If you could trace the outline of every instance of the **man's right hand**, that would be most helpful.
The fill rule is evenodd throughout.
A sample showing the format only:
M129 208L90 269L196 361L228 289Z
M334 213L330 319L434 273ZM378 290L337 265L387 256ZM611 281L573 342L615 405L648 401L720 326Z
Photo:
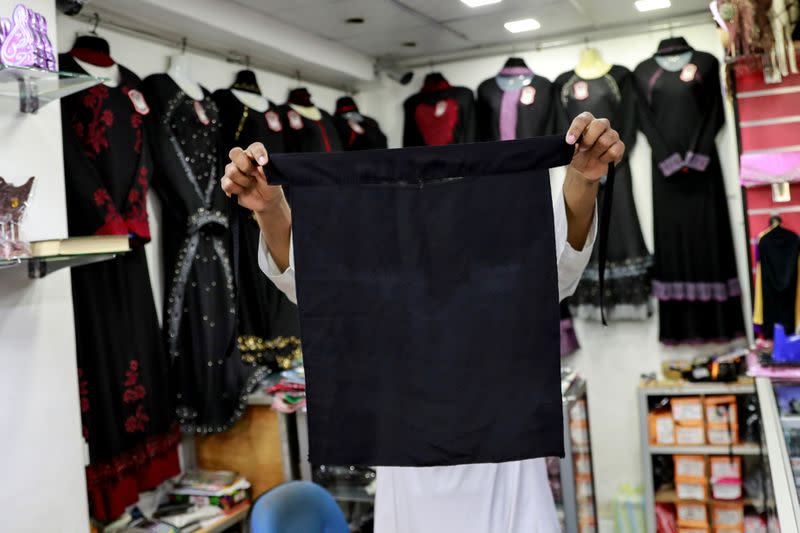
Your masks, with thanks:
M281 187L269 185L263 167L268 163L268 152L262 143L254 143L244 150L238 147L234 148L228 153L231 161L225 168L225 174L221 180L221 186L227 196L236 195L241 206L258 214L281 204L283 200L283 192Z

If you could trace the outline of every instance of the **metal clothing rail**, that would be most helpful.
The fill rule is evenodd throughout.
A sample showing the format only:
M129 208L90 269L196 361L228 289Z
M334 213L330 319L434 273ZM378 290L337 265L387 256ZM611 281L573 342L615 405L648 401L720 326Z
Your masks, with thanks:
M654 18L644 21L611 24L600 26L588 26L549 36L539 39L517 42L500 42L470 46L457 51L404 60L400 59L394 60L378 57L378 64L380 69L413 69L511 53L515 54L589 43L593 41L632 36L658 31L674 31L687 27L713 23L710 12L704 9L686 13L682 15Z
M100 32L104 28L133 37L140 38L174 48L178 51L187 51L215 59L220 59L226 62L241 64L243 67L264 70L284 76L291 79L298 79L301 73L296 69L292 70L270 62L263 56L255 56L242 54L234 51L221 49L190 41L183 37L170 38L159 33L117 21L114 16L100 12L98 17L97 13L82 13L69 17L85 23L90 27L99 23ZM354 87L332 84L328 81L318 79L313 76L303 76L303 80L353 95L356 91Z

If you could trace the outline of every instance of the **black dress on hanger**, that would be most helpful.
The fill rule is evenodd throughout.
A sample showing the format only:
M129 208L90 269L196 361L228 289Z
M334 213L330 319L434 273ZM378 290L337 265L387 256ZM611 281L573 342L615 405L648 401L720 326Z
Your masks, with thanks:
M613 231L609 233L608 256L604 302L609 319L626 319L643 320L652 315L650 271L653 259L645 244L635 206L629 159L637 139L636 96L632 73L625 67L614 65L609 72L596 79L583 79L573 70L563 73L555 81L561 104L570 122L582 112L589 111L597 117L607 118L619 133L626 146L626 157L616 168L616 184L611 220ZM573 312L580 318L600 320L598 263L596 249L576 292L570 300ZM604 189L602 185L597 202L601 212L604 199Z
M166 355L163 347L144 248L150 237L146 196L154 168L143 124L148 107L140 92L140 79L132 72L119 64L120 80L116 88L101 84L61 99L61 109L69 235L130 235L131 251L110 260L71 269L71 276L83 437L89 444L90 464L85 468L92 516L100 520L113 520L139 499L139 492L149 490L180 472L177 451L180 434L174 415ZM71 54L62 54L59 63L63 71L85 73ZM87 60L97 50L75 49L72 53ZM105 46L105 65L114 65Z
M797 326L800 312L800 293L798 285L798 262L800 258L800 235L777 224L760 235L757 247L757 275L754 299L754 313L753 320L756 332L769 339L773 338L775 324L782 324L787 335L793 334Z
M724 115L718 61L712 54L694 50L682 37L663 40L655 56L642 62L635 70L638 93L640 127L647 137L652 149L653 208L654 212L654 250L653 291L659 301L660 337L662 342L670 344L724 341L744 335L744 325L739 284L726 194L715 139L725 120Z
M278 108L284 125L285 148L287 152L327 152L342 151L342 144L332 116L327 112L321 109L318 110L321 116L320 120L313 120L302 115L297 109L314 107L310 94L306 88L298 88L290 91L288 102Z
M236 341L236 306L233 272L229 255L229 223L226 198L219 185L223 160L220 156L219 119L217 106L204 88L202 101L192 100L166 73L148 76L144 83L145 92L152 109L148 124L155 163L154 184L161 200L165 283L164 331L176 390L176 412L185 432L210 433L225 431L243 414L248 394L268 371L262 367L255 369L243 363Z
M478 89L476 108L479 140L484 141L513 140L566 132L567 126L563 114L559 111L554 87L550 81L534 73L521 58L512 57L507 60L499 74L481 83ZM580 348L567 300L560 304L561 356L571 355Z
M464 87L453 87L438 71L427 75L420 92L408 98L404 103L404 127L403 146L446 145L473 142L477 140L475 117L475 102L472 90Z
M251 365L265 365L273 371L286 367L299 358L300 346L297 308L264 275L259 268L257 256L260 243L260 229L250 211L236 205L239 212L240 255L239 270L236 277L238 286L238 345L243 361ZM270 101L267 112L260 112L250 108L240 101L231 90L235 89L260 95L261 91L252 71L242 71L237 74L234 85L229 89L218 90L212 95L220 111L223 153L227 154L232 147L245 148L255 142L263 142L270 154L284 152L284 125L275 105Z
M372 118L361 114L357 105L351 97L342 97L337 100L334 118L340 138L346 151L377 149L387 149L387 138L380 128L379 124Z
M559 109L557 92L553 84L545 78L535 74L520 58L510 58L497 75L482 82L478 87L477 99L478 134L480 140L485 141L520 139L566 132L568 125Z

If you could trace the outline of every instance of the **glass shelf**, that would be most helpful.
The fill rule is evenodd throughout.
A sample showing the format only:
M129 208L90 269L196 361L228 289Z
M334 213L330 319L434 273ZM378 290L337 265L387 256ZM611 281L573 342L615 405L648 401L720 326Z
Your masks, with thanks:
M70 256L58 255L60 256L42 257L9 259L11 260L0 259L0 270L9 269L22 266L27 264L29 277L32 279L37 279L42 278L49 274L62 269L87 265L112 259L120 254L87 254Z
M19 67L7 66L0 64L0 97L7 98L19 99L21 113L36 113L40 107L63 97L99 84L106 81L102 78L98 78L84 74L65 72L54 72L31 67Z

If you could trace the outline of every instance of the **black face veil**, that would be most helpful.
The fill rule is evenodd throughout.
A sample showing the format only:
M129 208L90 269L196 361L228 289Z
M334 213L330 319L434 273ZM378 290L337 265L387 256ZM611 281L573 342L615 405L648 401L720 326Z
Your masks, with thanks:
M272 157L266 170L271 183L291 186L296 277L307 384L311 463L318 464L363 464L387 466L424 466L498 462L564 454L560 382L558 278L549 169L569 164L574 149L556 136L504 142L329 154L279 154ZM601 244L608 230L605 212L600 227ZM606 187L614 184L612 167ZM499 393L502 401L490 400Z

